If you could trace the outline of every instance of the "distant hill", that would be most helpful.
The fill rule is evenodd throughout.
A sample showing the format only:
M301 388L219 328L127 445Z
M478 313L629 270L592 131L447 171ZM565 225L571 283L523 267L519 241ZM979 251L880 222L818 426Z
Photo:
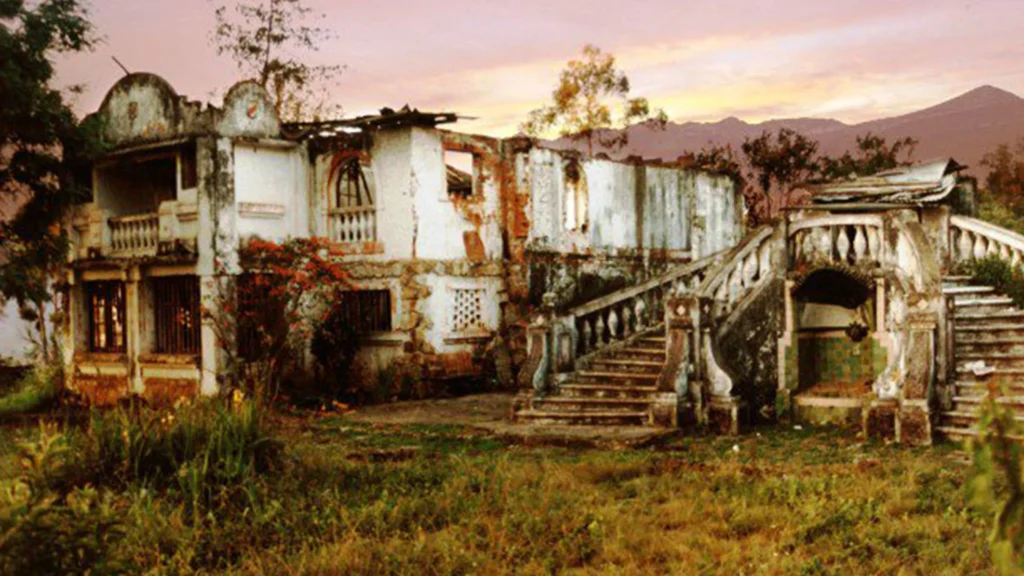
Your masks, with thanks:
M836 155L855 146L857 136L870 132L892 140L908 136L920 141L912 157L919 161L949 156L970 167L970 172L979 177L985 175L980 163L983 156L1001 143L1013 143L1024 135L1024 98L993 86L982 86L938 105L908 114L850 125L833 119L800 118L772 120L751 124L734 117L711 123L669 123L662 132L639 124L628 128L629 142L622 150L606 153L617 158L635 155L650 159L674 160L688 151L696 151L710 144L731 144L739 153L739 147L747 137L756 137L766 130L771 131L786 127L818 140L823 154ZM556 142L555 147L568 147L568 143L563 140Z

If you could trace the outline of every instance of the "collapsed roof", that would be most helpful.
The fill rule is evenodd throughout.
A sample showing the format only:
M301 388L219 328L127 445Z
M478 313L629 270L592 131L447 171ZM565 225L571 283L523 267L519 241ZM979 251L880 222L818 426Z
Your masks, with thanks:
M943 200L955 189L959 179L959 173L967 167L950 158L907 167L899 168L864 177L857 177L848 181L824 184L810 187L813 203L876 203L909 204L936 203Z

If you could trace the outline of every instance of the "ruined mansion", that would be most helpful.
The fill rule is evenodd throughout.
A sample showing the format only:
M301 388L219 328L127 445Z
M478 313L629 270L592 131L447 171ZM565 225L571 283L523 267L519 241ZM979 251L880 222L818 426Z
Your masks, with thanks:
M328 237L353 283L341 304L362 337L350 378L372 382L385 368L424 382L475 382L486 376L518 389L512 417L543 424L704 425L728 434L758 420L782 418L853 422L872 434L915 444L969 433L983 376L969 367L980 361L1007 378L1024 370L1024 352L1011 345L1024 331L1024 314L990 289L968 285L956 273L963 262L992 255L1020 264L1024 238L971 217L962 209L970 195L951 159L809 190L812 202L755 231L744 229L742 198L733 180L674 164L587 158L523 138L497 139L443 130L455 114L383 109L379 115L307 124L282 124L262 87L246 81L230 88L220 108L189 101L158 76L133 73L116 82L95 114L107 150L94 164L92 201L77 207L69 224L74 250L62 289L67 312L62 330L68 386L100 405L137 393L155 403L218 392L224 352L200 308L217 299L221 275L239 273L219 266L251 238Z

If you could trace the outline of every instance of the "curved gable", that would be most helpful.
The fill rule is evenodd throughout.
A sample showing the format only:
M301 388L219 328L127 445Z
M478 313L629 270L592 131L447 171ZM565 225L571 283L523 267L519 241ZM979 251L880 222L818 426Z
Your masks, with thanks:
M132 73L119 80L108 92L98 112L102 126L102 134L107 144L115 148L146 143L164 141L202 133L205 127L200 104L190 102L178 95L168 82L159 76L148 73Z
M280 122L272 101L267 92L255 81L244 81L236 84L230 88L224 99L223 111L217 126L218 134L230 137L275 138L280 137Z

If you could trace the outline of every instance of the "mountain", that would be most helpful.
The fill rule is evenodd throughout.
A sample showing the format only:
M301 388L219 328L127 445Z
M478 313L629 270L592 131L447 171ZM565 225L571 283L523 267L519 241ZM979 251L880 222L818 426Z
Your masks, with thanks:
M711 123L688 122L668 124L663 131L636 124L628 128L629 142L624 148L608 155L619 158L634 155L649 159L673 160L689 151L696 151L710 144L731 145L737 152L745 139L782 128L789 128L820 141L820 152L829 155L837 155L856 146L856 136L871 133L883 136L889 141L908 136L920 141L912 157L918 161L950 156L970 167L971 174L982 177L985 171L980 165L982 157L1002 143L1013 143L1024 136L1024 98L993 86L982 86L952 99L917 112L855 124L848 124L832 119L802 118L769 120L761 123L748 123L734 117ZM557 143L558 148L569 144L563 140Z

